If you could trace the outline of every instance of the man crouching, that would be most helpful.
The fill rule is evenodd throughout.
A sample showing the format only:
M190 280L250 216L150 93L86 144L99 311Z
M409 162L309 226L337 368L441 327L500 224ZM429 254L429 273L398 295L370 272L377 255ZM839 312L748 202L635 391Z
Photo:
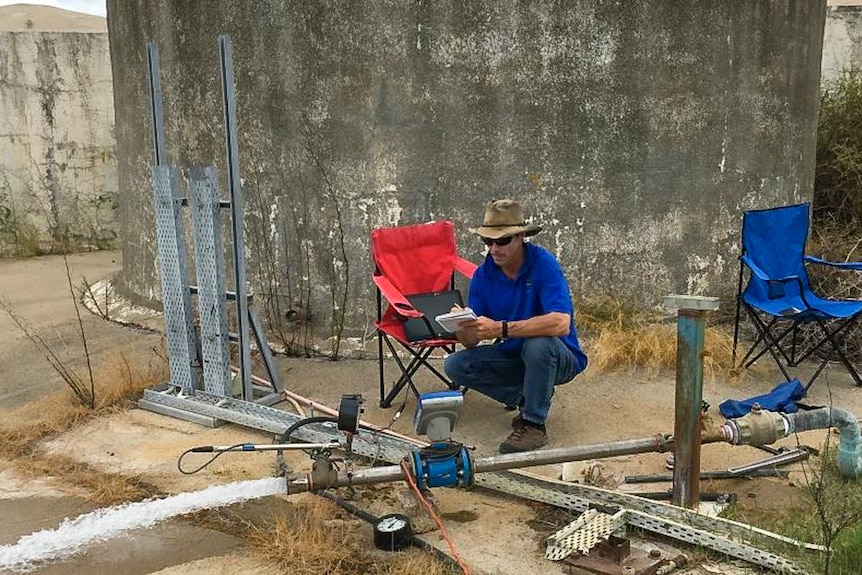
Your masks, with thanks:
M542 227L526 223L523 208L515 200L497 200L487 206L482 226L469 230L479 236L488 248L488 255L471 280L468 301L477 318L462 324L456 336L465 349L446 358L444 369L454 384L477 391L511 408L520 407L520 413L512 422L513 431L499 446L500 453L528 451L547 445L548 436L545 424L556 385L567 383L586 368L588 358L580 348L574 322L574 310L568 284L555 257L543 248L524 240L541 231ZM484 340L497 340L491 345L477 345Z

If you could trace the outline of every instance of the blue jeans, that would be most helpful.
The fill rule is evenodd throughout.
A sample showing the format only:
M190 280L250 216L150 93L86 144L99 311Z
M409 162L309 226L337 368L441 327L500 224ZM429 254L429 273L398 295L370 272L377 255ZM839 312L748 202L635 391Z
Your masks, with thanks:
M504 352L499 345L485 345L456 352L447 358L444 365L445 372L456 385L475 390L508 406L518 406L522 401L521 416L526 420L543 425L548 415L555 386L572 380L577 374L576 361L573 353L557 337L526 337L520 352Z

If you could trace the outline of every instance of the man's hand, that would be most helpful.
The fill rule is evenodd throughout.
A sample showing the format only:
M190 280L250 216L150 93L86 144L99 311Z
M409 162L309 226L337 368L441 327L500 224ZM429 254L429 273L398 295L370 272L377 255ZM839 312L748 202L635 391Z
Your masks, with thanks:
M508 321L508 337L565 337L571 330L571 315L560 312L549 312L549 313L524 320ZM481 341L502 337L502 322L481 316L476 319L462 323L456 335L460 343L468 348L474 347Z
M459 331L463 333L469 339L475 339L478 341L494 339L501 336L501 322L489 318L484 316L479 316L474 320L470 320L462 323Z
M460 343L467 348L474 348L480 341L494 339L501 336L502 322L494 320L484 316L480 316L475 319L467 321L460 324L460 329L456 332L456 336Z

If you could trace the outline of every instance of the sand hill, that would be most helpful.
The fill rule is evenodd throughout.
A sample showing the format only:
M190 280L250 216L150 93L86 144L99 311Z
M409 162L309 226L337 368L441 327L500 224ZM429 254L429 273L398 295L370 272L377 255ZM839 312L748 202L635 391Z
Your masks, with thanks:
M30 31L43 32L47 31L70 32L108 32L105 18L52 7L21 3L5 6L0 6L0 31Z

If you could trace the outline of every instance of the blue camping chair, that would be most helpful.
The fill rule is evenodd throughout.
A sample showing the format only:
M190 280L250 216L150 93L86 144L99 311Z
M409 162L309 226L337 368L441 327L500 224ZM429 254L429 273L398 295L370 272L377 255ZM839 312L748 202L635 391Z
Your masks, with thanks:
M804 254L809 230L809 203L745 212L742 227L742 250L739 278L732 362L735 366L741 310L745 309L757 332L756 340L740 363L747 368L768 351L787 380L793 379L787 368L793 368L822 348L820 364L805 386L807 391L831 359L836 358L844 365L857 385L862 386L862 380L841 347L843 340L862 315L862 301L824 298L814 294L811 289L805 263L821 264L849 270L862 270L862 262L835 263ZM806 325L813 325L817 336L812 343L809 338L800 338L800 329ZM747 286L742 290L745 267L749 270Z

